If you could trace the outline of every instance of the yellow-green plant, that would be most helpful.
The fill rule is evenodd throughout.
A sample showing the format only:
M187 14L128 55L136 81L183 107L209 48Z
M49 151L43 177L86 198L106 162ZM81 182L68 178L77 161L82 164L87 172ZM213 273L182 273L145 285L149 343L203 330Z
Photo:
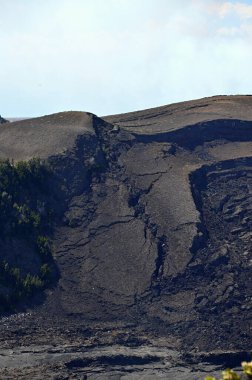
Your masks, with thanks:
M250 362L245 362L245 361L241 363L241 365L243 370L242 375L238 375L236 372L231 369L226 369L226 370L222 372L222 376L220 380L241 380L245 379L250 380L252 379L252 361ZM208 376L204 378L206 379L204 380L218 380L214 377Z
M250 362L245 362L245 361L241 363L243 369L243 373L245 373L249 379L252 379L252 361Z

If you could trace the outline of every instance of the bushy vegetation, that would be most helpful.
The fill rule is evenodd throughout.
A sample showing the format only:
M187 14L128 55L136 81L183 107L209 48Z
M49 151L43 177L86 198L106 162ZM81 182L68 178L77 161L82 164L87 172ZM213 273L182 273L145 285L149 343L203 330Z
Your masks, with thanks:
M27 162L12 163L8 160L0 163L0 237L6 237L16 235L24 236L37 235L51 228L51 212L47 207L47 181L50 174L50 169L38 159L33 159Z
M22 269L15 266L15 263L8 262L8 257L3 257L0 251L0 310L6 310L11 309L15 303L24 298L31 296L36 290L41 289L50 282L52 261L50 237L52 232L53 214L50 200L49 179L52 173L49 167L42 161L38 159L33 159L26 162L19 162L15 163L8 160L0 162L0 240L3 247L6 242L21 240L25 242L26 246L29 246L34 255L38 255L39 258L40 268L36 268L36 273L25 273Z
M0 265L0 283L6 286L5 292L2 291L2 294L0 294L0 310L11 310L16 303L20 300L27 297L32 295L35 291L44 287L45 283L42 276L36 275L32 275L29 273L24 276L21 275L20 268L15 267L11 267L6 261L2 261Z
M242 369L242 373L243 374L239 375L234 371L232 369L228 369L222 372L222 376L220 380L251 380L252 378L252 361L250 362L243 362L241 363ZM216 378L210 376L208 376L204 378L206 379L204 380L216 380Z

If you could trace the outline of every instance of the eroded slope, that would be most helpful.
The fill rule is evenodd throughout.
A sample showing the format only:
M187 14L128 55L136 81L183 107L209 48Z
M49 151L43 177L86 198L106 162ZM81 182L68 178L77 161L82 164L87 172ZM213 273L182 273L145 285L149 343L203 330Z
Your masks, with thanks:
M47 158L54 167L56 177L61 186L62 218L58 221L54 231L54 258L60 274L58 285L53 291L48 292L46 302L34 311L34 317L49 316L52 321L65 316L68 321L81 320L87 323L120 322L131 322L148 331L180 338L187 347L204 350L217 349L250 349L251 273L251 164L252 149L251 97L215 97L131 114L106 117L107 122L92 115L67 113L0 126L1 156L18 160L37 156ZM11 144L13 134L18 136L17 143Z

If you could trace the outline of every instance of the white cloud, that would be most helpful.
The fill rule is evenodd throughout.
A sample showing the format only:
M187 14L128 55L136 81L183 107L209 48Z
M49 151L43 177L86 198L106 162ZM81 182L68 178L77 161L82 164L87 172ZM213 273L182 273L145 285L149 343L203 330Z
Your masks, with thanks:
M221 36L228 37L233 37L237 36L241 34L241 28L235 27L222 27L218 29L216 33Z
M209 9L220 17L223 18L230 15L235 15L241 19L248 19L252 18L252 5L246 3L240 2L226 2L216 1L212 3L211 3L209 7Z
M230 8L229 12L219 10L225 17L213 17L214 13L209 13L209 5L224 4L236 5L240 3L206 0L56 0L25 0L1 0L0 39L0 52L1 114L13 116L28 116L70 109L81 109L100 114L115 113L150 107L177 101L222 93L250 93L252 85L252 79L250 73L252 29L249 18L236 20L228 16L238 14Z

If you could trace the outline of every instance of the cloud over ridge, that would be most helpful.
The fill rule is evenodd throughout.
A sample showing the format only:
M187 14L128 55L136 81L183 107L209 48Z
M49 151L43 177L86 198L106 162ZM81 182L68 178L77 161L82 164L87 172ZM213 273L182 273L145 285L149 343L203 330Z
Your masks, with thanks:
M0 23L1 65L0 79L2 92L1 113L10 116L29 116L71 109L87 110L100 115L118 113L216 94L251 93L252 79L250 74L252 26L252 3L247 1L177 0L137 0L133 2L129 0L75 0L35 1L27 0L26 2L1 0L2 19Z

